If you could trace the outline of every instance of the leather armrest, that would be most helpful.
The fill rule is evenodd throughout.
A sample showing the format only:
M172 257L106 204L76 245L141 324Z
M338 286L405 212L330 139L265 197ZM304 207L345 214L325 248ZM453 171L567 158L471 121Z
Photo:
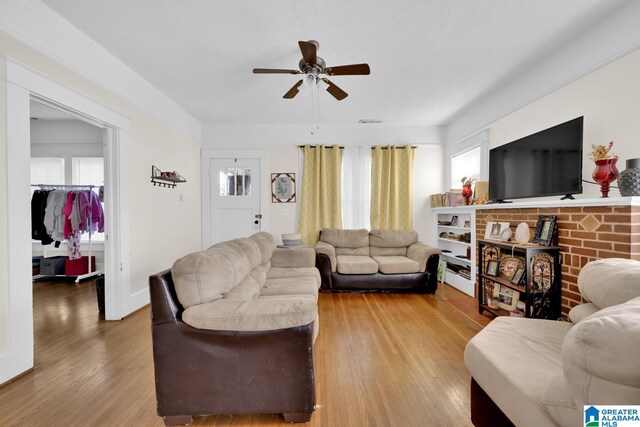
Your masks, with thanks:
M319 254L323 254L327 255L330 261L331 269L332 272L336 272L337 266L337 262L336 257L335 250L334 246L323 241L319 241L316 245L315 252Z
M290 268L313 267L315 266L315 251L311 248L275 248L271 260L271 267Z
M421 242L417 242L409 246L407 250L407 257L413 260L418 262L420 267L420 272L425 272L427 267L427 261L431 255L441 255L441 250L437 248L427 245Z

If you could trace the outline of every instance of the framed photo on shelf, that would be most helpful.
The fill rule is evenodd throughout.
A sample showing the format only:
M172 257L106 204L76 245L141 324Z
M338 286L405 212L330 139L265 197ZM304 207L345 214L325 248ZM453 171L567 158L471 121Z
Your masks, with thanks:
M539 214L534 237L532 241L535 243L541 244L546 246L550 246L553 241L554 235L556 231L557 216L553 215L540 215Z
M486 269L485 274L489 276L497 276L498 268L499 265L497 260L491 260L489 261L488 261Z
M515 285L519 285L521 282L525 272L524 268L518 268L515 272L511 280L511 283Z
M499 291L498 297L499 307L506 310L511 311L515 311L516 307L519 300L519 292L505 286L501 285Z
M450 222L450 226L458 226L458 217L457 215L453 215Z
M502 240L502 232L509 229L510 223L506 222L487 222L486 228L485 230L484 239Z

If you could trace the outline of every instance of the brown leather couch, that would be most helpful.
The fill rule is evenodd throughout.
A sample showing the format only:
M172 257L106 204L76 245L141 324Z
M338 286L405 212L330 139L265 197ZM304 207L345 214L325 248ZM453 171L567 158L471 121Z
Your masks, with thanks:
M173 268L149 277L151 305L153 352L158 415L162 417L166 425L190 424L194 415L221 414L280 413L286 422L308 422L315 408L314 341L318 331L316 302L319 279L313 265L314 256L312 248L293 255L272 249L273 239L268 233L258 233L261 255L251 255L256 260L251 276L259 280L242 280L244 287L238 285L208 303L191 305L190 298L207 294L207 289L185 296L185 282L222 282L218 273L228 267L217 254L235 261L248 245L247 240L227 242L225 248L212 248L177 260ZM217 262L210 270L217 277L205 277L207 257ZM246 306L263 316L262 327L257 327L254 312L242 313ZM258 296L246 297L251 286L259 286ZM199 306L203 306L212 314L212 319L202 320L203 312ZM191 264L197 265L197 273L185 274ZM227 324L240 326L235 330L224 330ZM294 327L279 327L277 322L290 323ZM238 268L228 276L238 279ZM201 325L192 326L184 321L192 322L201 321ZM222 252L235 250L241 251L230 255ZM173 281L180 278L182 289ZM268 304L275 304L275 309L265 308ZM295 280L297 287L288 285ZM280 295L288 289L288 295Z
M437 288L437 272L440 250L419 242L417 233L412 230L384 230L348 229L322 229L316 247L316 266L320 272L321 280L321 291L384 291L434 293Z

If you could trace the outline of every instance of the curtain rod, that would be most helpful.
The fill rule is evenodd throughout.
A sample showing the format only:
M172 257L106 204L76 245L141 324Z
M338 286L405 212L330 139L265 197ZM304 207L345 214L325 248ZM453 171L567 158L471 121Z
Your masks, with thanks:
M44 187L53 188L95 188L98 186L90 185L59 185L39 184L32 184L31 187L37 187L46 188Z
M407 146L398 146L394 148L400 149L404 149L408 147ZM308 145L299 145L296 147L300 148L304 148ZM387 146L382 146L381 149L389 149L389 147ZM418 148L417 147L412 145L413 146L409 146L409 148L414 149ZM311 145L310 148L317 148L317 146L315 145ZM343 149L346 147L342 146L338 146L339 149ZM332 148L336 146L334 146L324 146L327 148ZM370 148L375 148L375 146L371 146Z

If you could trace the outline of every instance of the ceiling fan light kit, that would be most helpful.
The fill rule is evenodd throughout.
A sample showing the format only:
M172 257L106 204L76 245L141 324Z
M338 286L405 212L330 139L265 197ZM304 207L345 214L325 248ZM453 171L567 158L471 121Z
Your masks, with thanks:
M283 98L288 99L294 98L301 90L305 93L312 87L322 82L327 83L326 91L339 101L347 97L347 93L325 77L320 75L332 76L353 75L370 75L370 70L369 65L365 63L328 67L323 59L317 56L317 51L319 48L319 43L314 40L298 42L302 57L298 65L299 70L254 68L252 73L257 74L304 74L303 79L296 82L292 88L284 94Z

